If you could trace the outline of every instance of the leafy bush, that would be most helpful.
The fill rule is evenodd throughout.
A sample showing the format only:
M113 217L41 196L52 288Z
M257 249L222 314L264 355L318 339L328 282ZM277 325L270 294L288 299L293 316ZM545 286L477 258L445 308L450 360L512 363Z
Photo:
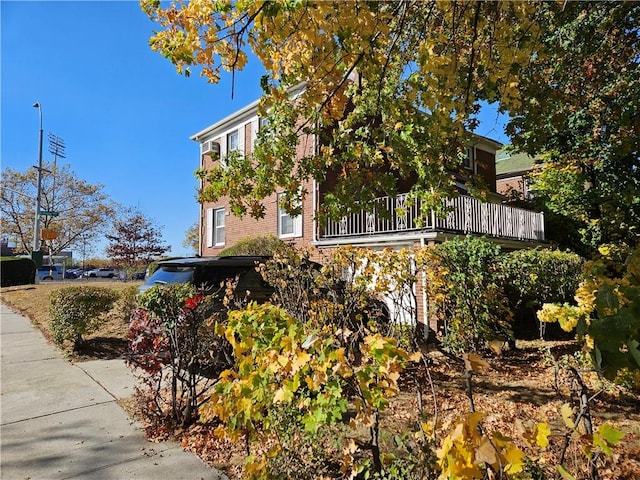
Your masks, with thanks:
M23 285L35 283L36 265L34 261L28 258L10 257L2 257L0 260L0 266L1 286L6 287L16 285Z
M619 375L635 377L637 384L640 384L640 246L631 252L611 246L600 246L601 258L588 262L585 266L585 280L576 291L577 305L561 304L545 304L538 314L539 319L544 322L559 322L563 330L574 333L589 354L596 369L610 380L615 380Z
M218 296L215 308L190 285L154 287L143 295L131 323L131 363L145 372L149 388L142 400L156 426L160 415L164 427L185 426L200 419L199 428L218 438L247 448L242 478L274 478L304 480L315 478L460 478L468 473L481 477L535 478L528 469L547 445L551 431L545 422L523 432L523 438L537 456L528 457L519 442L482 424L483 414L475 411L472 378L490 365L474 352L462 354L470 412L441 430L436 389L429 370L432 362L427 348L412 354L399 336L391 337L395 327L376 318L377 294L410 287L421 270L431 266L439 295L453 298L444 312L459 322L447 340L449 347L457 352L477 347L492 336L505 333L501 321L510 317L500 285L499 248L484 240L471 238L416 252L376 252L352 248L336 249L323 267L310 261L310 252L285 247L261 267L261 272L275 287L274 304L238 303L233 300L233 284L227 285L225 301L221 308ZM396 434L395 426L384 423L393 407L391 400L409 380L418 394L415 423ZM617 433L593 431L594 443L608 448L616 442ZM432 392L435 415L424 406L425 392ZM577 425L579 418L569 418L570 411L562 413L568 425ZM215 366L204 374L202 366ZM598 458L589 452L587 461Z
M137 307L137 301L138 287L135 285L130 285L119 291L119 296L113 307L111 314L117 316L118 319L128 324L130 319Z
M582 278L582 269L584 262L581 257L573 253L547 249L524 249L503 254L501 258L502 284L512 310L516 315L516 325L513 330L519 335L526 336L528 332L535 323L535 313L544 303L555 302L571 302ZM539 327L540 337L544 335L545 323L540 322Z
M69 287L51 292L50 297L50 314L51 318L50 327L55 342L59 344L69 341L73 343L74 350L79 348L83 341L82 336L94 331L103 315L109 311L119 296L116 291L107 288L88 286Z
M499 267L500 247L482 238L468 236L462 239L450 240L436 246L424 248L419 252L417 260L426 275L427 281L425 286L430 300L429 315L442 326L442 344L453 352L477 351L484 347L485 342L498 339L505 340L512 338L511 325L512 314L500 282L500 272Z
M374 287L373 276L381 277L380 271L375 268L378 254L369 250L341 247L334 250L324 266L311 261L311 252L287 245L274 254L273 258L262 265L261 272L266 281L274 287L273 303L277 304L300 322L310 322L318 328L329 327L346 351L347 355L359 355L359 346L368 332L379 331L388 336L395 325L390 321L388 309Z
M267 256L272 255L277 252L286 245L286 243L273 235L266 235L264 236L246 237L239 240L233 246L223 250L219 255L222 256L247 255L262 255Z
M356 364L351 361L330 329L317 329L312 322L299 322L281 309L270 304L258 305L252 302L246 310L230 312L227 324L216 326L217 333L225 336L232 346L236 365L221 375L208 402L200 410L203 419L221 421L217 433L236 442L243 434L254 453L248 457L245 469L248 478L317 478L330 472L330 459L339 459L355 473L369 470L381 473L384 455L380 445L380 417L389 404L389 399L399 392L398 380L402 371L411 360L417 360L419 355L412 357L397 345L395 340L376 334L365 335L361 347L361 356ZM369 431L370 439L358 448L352 438L362 430ZM362 457L368 449L371 460ZM340 450L339 443L338 437L346 447ZM348 411L351 415L350 420L345 417Z
M149 311L143 308L137 308L131 316L129 333L128 338L130 342L127 363L132 366L142 370L152 377L158 375L169 360L169 348L167 336L163 334L162 323L161 319L150 314Z
M224 356L226 346L224 339L217 338L206 320L217 308L211 304L217 300L213 296L205 297L197 292L193 285L186 283L153 287L144 292L138 300L141 307L134 312L130 326L130 349L128 363L135 368L141 369L147 374L144 380L148 388L147 392L156 408L149 414L186 426L194 422L202 399L201 395L210 387L211 381L209 377L214 378L229 365ZM161 389L162 384L170 384L170 398L165 402Z

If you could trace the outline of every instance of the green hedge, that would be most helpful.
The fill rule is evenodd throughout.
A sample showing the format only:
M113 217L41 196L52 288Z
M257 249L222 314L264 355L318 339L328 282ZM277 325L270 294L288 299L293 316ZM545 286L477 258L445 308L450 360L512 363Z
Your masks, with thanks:
M35 284L36 269L36 265L34 261L28 258L16 257L0 257L0 268L1 286L4 287L18 285Z
M69 341L73 343L75 350L84 342L82 336L92 332L97 328L100 320L113 306L119 296L118 292L108 288L89 286L69 287L51 292L50 297L50 314L51 318L50 327L55 342L59 344Z

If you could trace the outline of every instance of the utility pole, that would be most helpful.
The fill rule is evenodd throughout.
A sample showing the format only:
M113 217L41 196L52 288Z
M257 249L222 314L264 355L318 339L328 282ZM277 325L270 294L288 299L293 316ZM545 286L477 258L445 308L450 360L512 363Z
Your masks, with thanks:
M37 102L32 105L39 110L39 142L38 157L37 176L37 189L36 204L34 226L34 237L32 254L32 258L38 267L42 266L42 253L40 250L40 217L41 201L42 179L42 156L43 136L43 132L42 109L40 103Z
M52 204L52 208L55 209L55 181L57 173L57 157L64 159L66 158L65 153L65 146L64 139L55 135L51 133L48 133L49 148L49 152L54 156L53 161L53 169Z
M49 146L48 150L53 156L52 181L51 204L47 209L49 214L53 214L57 210L56 205L56 187L57 165L57 161L58 157L64 159L66 158L65 151L65 146L64 139L49 132L48 135ZM52 257L53 251L53 240L50 236L49 249L49 264L53 266L53 261ZM47 222L47 229L50 228L49 222Z

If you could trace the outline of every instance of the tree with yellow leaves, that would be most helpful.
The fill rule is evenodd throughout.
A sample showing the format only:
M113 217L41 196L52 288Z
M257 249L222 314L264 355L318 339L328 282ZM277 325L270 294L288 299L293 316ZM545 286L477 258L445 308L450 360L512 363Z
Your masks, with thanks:
M324 198L321 214L335 217L382 194L396 194L401 183L413 185L412 193L422 198L427 209L439 204L443 195L452 193L454 185L449 173L459 168L482 100L500 101L503 109L517 109L521 103L519 91L519 73L540 46L539 4L532 2L427 2L423 1L373 2L368 1L322 2L287 0L265 1L242 0L235 2L200 0L173 3L164 9L157 0L142 0L143 10L162 27L151 40L151 46L173 62L180 73L187 75L197 66L209 82L217 83L223 70L234 72L245 67L249 48L260 59L268 74L260 81L264 90L260 112L271 120L251 158L237 158L207 175L213 187L205 192L208 199L230 194L235 214L262 215L261 200L276 190L282 190L293 200L307 193L298 189L302 180L312 178L321 181L330 170L339 178L332 192ZM320 137L322 146L306 158L295 158L295 146L301 133ZM294 96L289 92L299 84L305 87Z
M551 152L551 175L539 182L539 193L561 214L581 222L586 243L638 240L637 223L640 217L637 179L640 121L633 111L638 102L639 4L632 2L445 1L403 0L398 1L222 0L179 1L162 8L159 0L141 0L142 9L162 28L151 38L151 47L173 62L181 74L188 75L195 68L212 83L216 83L224 70L234 73L247 65L249 50L264 64L262 112L271 121L251 158L235 158L224 168L205 173L211 186L203 191L203 201L229 195L235 214L263 215L262 200L276 190L286 192L292 214L300 197L308 193L298 188L304 179L323 180L329 171L338 177L332 192L323 197L320 216L339 217L357 204L359 209L376 196L398 193L400 186L412 185L411 193L422 198L425 210L440 206L442 197L454 193L451 172L459 168L482 102L498 102L500 110L513 116L508 130L517 146L532 154ZM295 146L301 134L317 134L321 146L304 158L297 158ZM566 183L591 187L556 199L555 166L570 174L561 178L560 191L567 192ZM305 86L293 96L291 88Z

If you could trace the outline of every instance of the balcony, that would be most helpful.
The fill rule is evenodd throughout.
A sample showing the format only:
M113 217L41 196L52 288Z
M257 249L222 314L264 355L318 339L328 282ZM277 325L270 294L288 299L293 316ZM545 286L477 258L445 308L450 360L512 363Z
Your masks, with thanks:
M425 218L421 214L421 201L409 199L407 194L402 194L395 197L378 197L372 212L361 211L350 214L337 221L329 221L320 236L320 240L339 239L353 237L366 237L417 232L444 232L460 234L476 234L505 239L529 242L545 242L544 214L501 204L486 203L469 196L461 196L445 201L448 213L445 217L437 217L433 212ZM390 214L379 214L375 212L390 212Z

